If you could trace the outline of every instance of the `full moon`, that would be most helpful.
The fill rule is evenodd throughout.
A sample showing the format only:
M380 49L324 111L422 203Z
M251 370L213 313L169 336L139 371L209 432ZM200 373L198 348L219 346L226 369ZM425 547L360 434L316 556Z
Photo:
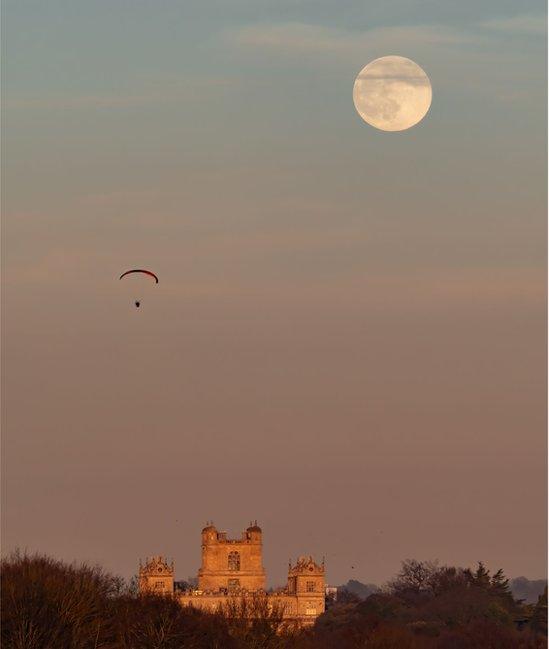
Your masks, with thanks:
M422 68L410 59L399 56L386 56L374 60L365 66L356 77L353 90L353 99L356 110L364 121L383 131L399 131L408 129L423 119L429 109L432 98L432 90L430 80Z

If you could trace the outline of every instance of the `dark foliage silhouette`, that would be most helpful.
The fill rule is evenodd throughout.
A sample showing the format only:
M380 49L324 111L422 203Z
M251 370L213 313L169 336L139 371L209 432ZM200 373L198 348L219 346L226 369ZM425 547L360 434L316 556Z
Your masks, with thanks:
M2 646L11 649L386 649L540 649L546 646L547 622L547 591L534 604L525 604L514 599L503 571L499 570L492 574L482 562L474 570L436 565L432 562L405 561L396 577L383 589L362 600L350 596L334 602L311 628L303 629L284 623L282 609L271 605L266 596L259 595L250 599L236 598L214 612L208 613L180 605L175 598L138 594L133 586L97 567L71 565L40 555L29 556L16 553L2 562Z

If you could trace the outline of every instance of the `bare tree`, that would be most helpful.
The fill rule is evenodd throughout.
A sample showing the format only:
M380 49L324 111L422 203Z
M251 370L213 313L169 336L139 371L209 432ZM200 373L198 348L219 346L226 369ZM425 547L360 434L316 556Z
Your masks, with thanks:
M218 612L227 619L231 635L239 641L244 646L251 649L282 647L281 632L283 628L284 607L265 593L254 593L232 598L218 608Z
M414 594L429 593L433 592L434 582L438 569L438 561L418 561L414 559L407 559L402 562L401 569L394 579L389 582L387 586L390 592L398 596L404 596L410 594Z

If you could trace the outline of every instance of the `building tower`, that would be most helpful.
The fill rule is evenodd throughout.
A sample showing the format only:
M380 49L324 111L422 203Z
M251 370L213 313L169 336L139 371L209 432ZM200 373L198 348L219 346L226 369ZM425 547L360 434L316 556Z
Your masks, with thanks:
M288 578L288 593L296 597L297 601L297 613L298 617L306 618L310 616L314 618L325 611L325 569L324 562L320 565L316 564L311 556L301 556L298 560L295 566L289 565Z
M202 531L202 562L198 574L198 587L200 591L223 592L254 591L265 590L265 573L262 563L262 531L255 520L242 534L240 539L229 539L226 532L217 531L216 527L210 521Z
M145 565L139 564L139 593L151 593L165 595L172 595L174 591L174 565L173 560L170 564L160 555L146 558Z

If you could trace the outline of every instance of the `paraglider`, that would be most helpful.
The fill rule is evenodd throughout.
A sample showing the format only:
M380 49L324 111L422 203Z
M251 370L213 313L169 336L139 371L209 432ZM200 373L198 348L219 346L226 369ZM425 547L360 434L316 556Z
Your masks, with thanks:
M154 278L157 285L159 281L157 275L155 274L151 271L143 269L132 269L134 270L129 270L124 272L120 277L119 279L121 279L127 275L135 273L143 273L148 275Z
M156 284L158 284L159 280L156 274L149 270L143 269L133 269L124 272L119 279L121 280L125 277L131 274L137 273L141 273L151 277L154 279ZM134 304L136 308L139 308L141 304L141 300L135 300Z

